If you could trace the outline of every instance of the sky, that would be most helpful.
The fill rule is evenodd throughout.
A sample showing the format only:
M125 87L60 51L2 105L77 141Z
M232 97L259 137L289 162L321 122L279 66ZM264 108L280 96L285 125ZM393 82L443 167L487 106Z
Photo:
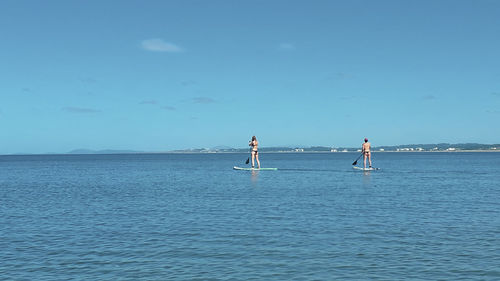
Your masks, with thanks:
M479 142L489 144L500 143L500 0L353 1L235 0L104 1L50 0L45 1L5 0L0 3L0 154L27 153L63 153L76 149L120 149L156 152L182 149L227 146L243 149L254 134L262 147L281 146L304 146L357 147L366 136L374 146L407 144Z

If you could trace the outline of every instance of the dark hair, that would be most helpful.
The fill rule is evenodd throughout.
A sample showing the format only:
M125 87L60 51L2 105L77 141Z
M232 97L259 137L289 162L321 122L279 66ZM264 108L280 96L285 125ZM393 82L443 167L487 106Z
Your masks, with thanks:
M254 136L252 136L252 141L256 140L256 137Z

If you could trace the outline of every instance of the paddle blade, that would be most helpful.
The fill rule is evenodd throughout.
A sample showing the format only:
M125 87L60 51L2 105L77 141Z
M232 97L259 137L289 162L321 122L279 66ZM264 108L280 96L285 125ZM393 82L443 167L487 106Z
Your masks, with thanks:
M248 157L245 163L246 164L250 163L249 162L249 158Z
M360 159L363 154L362 154L360 155L359 155L357 159L352 163L352 165L356 165L358 160Z

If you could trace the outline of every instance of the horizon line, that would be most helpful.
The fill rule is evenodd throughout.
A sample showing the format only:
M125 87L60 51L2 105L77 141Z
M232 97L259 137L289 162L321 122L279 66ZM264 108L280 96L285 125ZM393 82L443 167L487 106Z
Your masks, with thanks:
M107 154L153 154L186 153L205 153L209 152L226 153L243 153L249 148L237 148L221 146L217 146L210 148L190 148L167 150L149 151L145 151L129 149L75 149L65 152L54 152L32 153L21 152L11 153L0 153L1 156L14 155L75 155L98 154L106 155ZM443 143L411 144L387 145L372 146L372 150L377 152L394 152L389 150L385 151L385 148L392 149L410 149L404 151L412 152L414 148L417 152L428 152L433 150L423 148L418 146L435 146L434 151L443 152L443 147L440 151L438 146L448 146L449 149L455 149L452 151L472 151L476 150L481 151L500 151L496 148L500 146L500 143L485 144L487 143ZM326 146L318 145L311 146L275 146L261 147L260 150L279 149L286 149L288 150L268 151L266 152L330 152L359 152L359 147ZM464 146L464 145L487 146L492 146L489 148L469 149L457 148L452 146ZM320 151L304 151L304 149L312 149L314 148L332 149L329 151L322 150ZM229 151L231 150L238 150L236 151Z

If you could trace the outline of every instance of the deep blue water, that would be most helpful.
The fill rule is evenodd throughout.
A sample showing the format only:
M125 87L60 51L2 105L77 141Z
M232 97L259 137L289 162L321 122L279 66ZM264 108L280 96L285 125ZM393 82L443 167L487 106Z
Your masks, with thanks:
M359 154L349 153L302 154L269 154L261 153L262 167L279 167L279 171L233 171L232 166L244 166L247 154L209 154L0 156L0 279L13 280L347 280L500 280L500 153L373 153L374 165L382 170L371 172L354 171L350 166Z

